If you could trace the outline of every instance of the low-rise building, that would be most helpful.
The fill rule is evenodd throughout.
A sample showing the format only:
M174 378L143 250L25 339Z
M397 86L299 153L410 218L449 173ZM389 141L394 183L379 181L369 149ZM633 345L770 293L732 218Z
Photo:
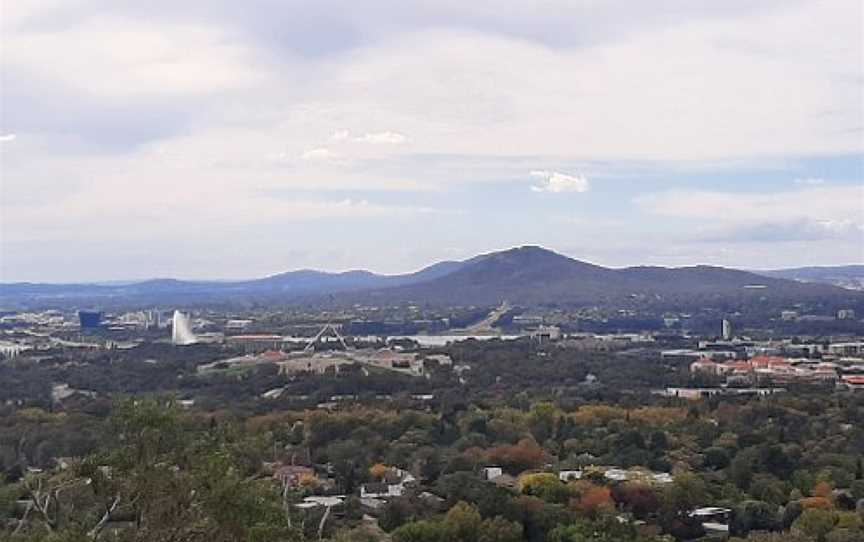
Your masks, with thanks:
M565 483L570 481L577 480L581 479L583 475L583 470L561 470L558 474L560 480Z
M559 339L563 336L560 328L556 326L540 326L529 334L532 339L542 342Z
M263 352L269 350L282 350L285 341L281 335L257 334L259 335L237 335L225 337L225 344L230 347L234 347L244 352Z
M503 467L492 466L490 467L485 467L481 469L481 476L487 481L502 475L503 473Z
M278 467L274 470L273 479L278 481L281 484L290 488L295 488L304 483L315 479L315 470L309 467L297 465L283 465Z
M828 345L827 349L829 354L840 356L855 356L864 355L864 342L843 342L841 343L833 343Z

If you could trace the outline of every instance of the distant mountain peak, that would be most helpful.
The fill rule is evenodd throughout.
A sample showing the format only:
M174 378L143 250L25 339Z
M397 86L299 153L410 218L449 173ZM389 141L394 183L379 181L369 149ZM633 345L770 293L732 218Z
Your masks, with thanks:
M734 269L703 265L673 268L646 266L612 269L578 260L537 245L525 245L483 254L461 262L440 262L413 273L398 275L379 275L363 270L330 273L306 269L245 281L182 281L162 279L115 286L14 284L0 285L0 298L51 303L65 299L72 305L89 298L124 303L130 300L146 304L219 301L312 301L336 294L346 303L419 302L438 305L467 306L497 305L503 300L527 306L549 304L557 305L623 307L641 303L672 310L679 307L690 309L721 304L725 306L761 305L785 308L803 302L830 308L853 308L864 312L864 294L820 284L796 282ZM852 283L857 269L844 270L851 277L839 277ZM763 285L760 290L749 288L755 284ZM833 278L842 270L830 270ZM807 280L809 276L794 276L799 280Z
M564 263L562 262L577 263L584 263L549 249L535 245L525 245L487 253L466 261L465 263L480 261L491 261L510 262L517 263L521 262L534 264L538 263L549 262Z

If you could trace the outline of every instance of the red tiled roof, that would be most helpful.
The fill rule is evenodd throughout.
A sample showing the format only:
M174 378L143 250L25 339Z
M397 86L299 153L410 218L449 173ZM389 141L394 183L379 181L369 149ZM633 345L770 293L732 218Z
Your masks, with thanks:
M784 358L775 356L756 356L749 361L754 366L764 367L773 366L781 366L790 364L788 360Z

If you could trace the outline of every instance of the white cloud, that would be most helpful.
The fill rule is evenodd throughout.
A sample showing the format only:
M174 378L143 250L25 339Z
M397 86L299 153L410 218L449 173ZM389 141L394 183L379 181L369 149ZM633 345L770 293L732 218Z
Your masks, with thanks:
M815 187L772 193L748 193L693 191L674 191L637 197L635 203L651 214L686 221L684 228L692 238L709 240L768 241L785 239L814 240L831 237L864 238L864 186L835 186L831 187Z
M305 150L301 155L302 160L317 161L327 161L339 158L338 154L324 147L318 147Z
M218 239L243 240L237 231L264 218L296 220L338 212L370 216L362 201L372 191L394 192L381 202L428 195L421 191L518 178L540 163L549 170L532 178L535 190L555 192L588 190L588 180L561 172L586 171L594 181L604 173L589 164L614 170L612 176L641 175L640 167L693 172L706 165L788 163L788 157L861 153L860 3L853 0L820 3L767 1L754 8L746 2L642 4L555 0L541 11L531 2L512 2L505 8L445 0L389 6L401 19L380 18L381 4L313 10L337 36L284 30L283 24L305 25L304 10L289 2L258 9L225 0L177 2L76 2L73 10L62 0L7 1L2 24L6 128L27 135L4 147L1 215L4 243L50 236L85 239L136 228L153 239L150 249L200 225ZM655 195L639 203L648 213L646 226L718 224L726 231L787 223L813 235L854 235L861 216L853 208L861 193L844 193L758 196L718 193ZM711 216L682 213L681 205L711 205ZM355 197L349 206L329 198L333 189ZM380 216L412 213L381 205ZM284 202L299 192L310 199L295 205ZM304 44L316 42L325 48L310 55ZM56 199L50 207L38 206L48 192ZM797 188L829 189L808 181ZM621 19L622 4L632 16Z
M334 143L351 138L345 126L392 126L400 130L357 134L363 142L393 144L405 142L409 133L417 153L559 156L574 159L631 159L693 161L861 151L861 106L860 27L858 2L841 0L834 3L772 3L772 9L718 9L724 16L710 17L714 10L704 6L671 24L639 26L638 31L612 33L590 46L550 47L542 39L515 39L509 26L528 16L540 30L557 18L591 28L593 19L614 9L569 2L550 4L548 16L534 20L530 3L514 5L490 18L506 31L448 30L446 21L458 16L456 6L423 8L446 16L434 30L400 33L389 28L349 50L310 59L273 49L243 33L245 17L233 21L201 16L199 24L161 12L158 23L132 14L91 15L46 31L36 24L14 24L5 33L4 64L97 97L121 102L127 111L148 110L141 105L166 106L166 99L191 101L170 103L171 108L197 112L191 122L197 132L224 128L236 121L270 131L294 110L305 112L294 125L297 136L307 136L304 147L333 137ZM19 7L13 20L32 22L41 16L53 21L50 1L42 9ZM198 102L201 95L216 95L214 102ZM488 8L477 8L477 16L488 14ZM832 31L813 33L812 28L828 28ZM220 93L234 93L227 101Z
M235 39L225 29L205 24L162 22L158 25L129 17L91 17L76 25L64 26L54 31L30 30L27 25L5 32L3 60L6 68L29 72L43 79L52 80L82 93L104 99L119 100L132 98L152 100L164 97L214 94L251 88L272 80L268 69L250 47Z
M13 141L17 138L16 134L11 133L9 134L0 135L0 143L12 142Z
M376 219L397 220L411 220L423 216L439 214L453 214L453 210L417 205L384 204L364 199L331 199L313 196L277 197L236 190L202 191L198 187L167 183L149 187L130 185L119 178L117 188L106 194L89 188L62 200L43 200L27 205L20 205L3 212L4 232L17 243L60 241L77 241L84 237L116 242L168 239L180 234L192 238L225 230L277 226L281 224L316 221L325 219L351 221Z
M825 219L816 221L815 223L826 231L836 235L841 235L849 233L859 233L864 232L864 215L861 215L860 220L848 219Z
M343 130L335 130L329 138L331 142L341 142L347 140L350 136L350 131L342 129Z
M551 48L538 43L490 34L436 29L383 40L332 60L315 101L340 115L341 120L350 125L388 124L413 135L418 152L441 154L475 154L565 156L574 159L621 159L699 161L861 151L860 129L854 119L861 119L860 25L847 12L856 10L854 3L829 4L791 3L781 11L691 21L661 29L653 28L590 47ZM832 28L831 33L814 35L813 28Z
M540 179L540 184L534 185L530 188L536 192L549 192L553 193L576 192L587 192L590 188L589 182L583 175L570 175L553 171L538 170L529 172L531 176Z
M804 218L823 220L853 218L864 219L864 186L850 186L818 187L770 193L732 192L720 192L693 190L670 191L636 198L638 204L652 213L670 217L704 219L750 223Z
M356 141L361 142L375 144L387 144L396 145L404 143L408 141L408 138L404 135L400 133L389 131L382 131L384 132L368 133L355 139Z
M821 178L804 178L800 179L795 179L794 183L799 185L816 186L825 184L825 180Z

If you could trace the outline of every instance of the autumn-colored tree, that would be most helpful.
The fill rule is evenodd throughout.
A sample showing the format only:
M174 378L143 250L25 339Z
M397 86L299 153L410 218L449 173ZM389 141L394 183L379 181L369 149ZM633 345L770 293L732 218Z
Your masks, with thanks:
M379 480L383 479L386 476L390 469L388 466L382 463L376 463L369 468L369 473L374 479Z
M594 518L603 513L614 510L614 502L611 496L611 490L605 486L591 485L582 491L578 498L574 498L571 502L571 508L590 518Z
M825 510L833 508L833 505L830 499L824 497L818 496L810 497L803 498L799 501L803 509L825 509Z
M472 447L465 449L462 454L465 459L472 465L479 465L483 461L487 454L482 448L476 446L472 446Z
M602 425L607 424L613 420L624 420L627 415L626 411L619 407L604 405L587 405L579 408L576 412L572 414L572 418L578 425Z
M637 517L645 517L656 512L660 506L659 498L653 488L647 484L638 482L627 482L613 488L612 495L615 501L631 512Z
M517 473L528 469L535 468L543 463L546 458L546 454L542 448L532 439L523 439L514 445L502 445L492 448L487 451L487 459L492 463L499 464L511 472Z
M313 487L317 485L319 481L316 476L312 473L301 473L298 478L298 484L302 487Z
M813 497L820 497L830 499L832 495L833 488L828 482L822 481L819 482L813 487L812 494Z

